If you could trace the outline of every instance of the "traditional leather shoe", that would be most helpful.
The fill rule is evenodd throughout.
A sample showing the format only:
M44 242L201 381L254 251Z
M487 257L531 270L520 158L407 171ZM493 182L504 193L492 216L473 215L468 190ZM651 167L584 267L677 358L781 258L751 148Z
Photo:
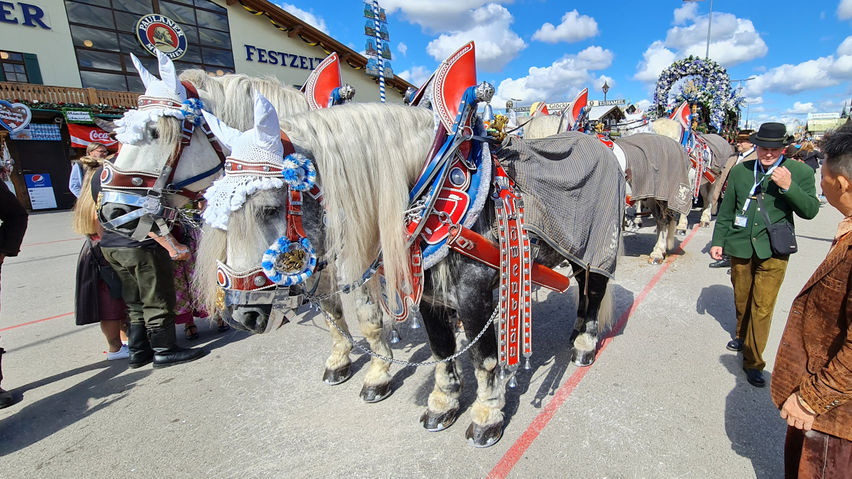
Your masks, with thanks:
M743 342L740 338L735 338L727 343L726 347L728 350L738 352L743 350Z
M8 407L14 404L14 399L11 393L0 388L0 409Z
M153 368L162 368L192 361L200 358L207 354L207 351L203 349L182 348L176 345L174 326L165 328L153 329L150 333L150 343L153 349Z
M763 374L763 370L751 369L745 369L747 380L750 384L756 387L760 388L765 387L766 383Z
M131 322L128 333L128 340L129 360L128 364L129 368L136 369L152 362L154 354L149 342L147 330L144 323L135 323Z
M709 264L710 269L711 268L715 268L730 267L731 265L730 258L725 256L721 259Z

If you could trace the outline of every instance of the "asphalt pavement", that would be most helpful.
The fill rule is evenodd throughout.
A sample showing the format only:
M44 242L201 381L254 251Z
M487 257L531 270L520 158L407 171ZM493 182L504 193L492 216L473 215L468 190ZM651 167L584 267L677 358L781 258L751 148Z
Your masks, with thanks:
M364 404L358 397L368 357L353 353L353 378L333 388L320 380L331 345L326 324L318 313L307 310L295 321L272 333L254 336L234 330L219 334L213 325L199 323L200 340L191 342L211 350L211 354L196 362L159 370L127 368L126 361L106 361L106 344L97 325L75 327L73 312L74 272L81 241L70 229L70 212L33 213L21 253L3 264L0 343L8 352L3 357L3 388L11 390L19 402L0 411L0 476L25 478L210 477L270 478L571 477L696 477L775 478L781 476L785 427L770 399L769 389L749 386L741 369L741 356L724 349L735 326L732 289L725 269L708 269L711 228L693 229L680 240L682 247L662 267L646 263L655 238L649 221L637 234L626 235L613 287L615 332L603 345L596 364L586 369L569 364L569 338L575 315L576 287L564 295L534 290L532 370L519 372L517 388L507 390L506 425L502 441L487 449L470 448L463 436L470 419L466 411L446 432L429 433L417 423L433 384L431 368L392 368L394 394L379 404ZM792 256L776 307L767 352L767 380L792 299L828 251L840 213L825 205L813 221L796 221L800 252ZM393 347L395 357L421 362L430 358L424 331L402 324L402 341ZM475 379L468 359L460 360L464 378L463 408L473 403Z

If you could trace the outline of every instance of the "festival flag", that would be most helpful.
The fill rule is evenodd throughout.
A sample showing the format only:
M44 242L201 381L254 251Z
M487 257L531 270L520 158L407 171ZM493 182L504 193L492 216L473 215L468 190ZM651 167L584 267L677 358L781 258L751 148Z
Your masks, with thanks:
M539 115L549 115L549 112L545 103L543 102L535 102L530 109L530 115L531 117Z
M572 128L576 124L588 102L588 88L584 88L578 95L575 99L572 105L571 111L571 115L569 119L569 122Z
M678 121L685 131L688 131L690 127L690 121L691 111L688 104L685 100L672 114L670 118Z

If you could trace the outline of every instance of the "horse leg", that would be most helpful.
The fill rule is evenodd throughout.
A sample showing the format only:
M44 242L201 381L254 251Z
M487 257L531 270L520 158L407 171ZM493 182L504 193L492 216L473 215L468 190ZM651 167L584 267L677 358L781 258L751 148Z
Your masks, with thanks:
M597 273L589 273L587 284L583 271L576 277L579 290L578 298L577 317L575 328L577 334L573 342L571 353L571 360L575 365L583 367L592 365L596 356L599 334L602 328L599 319L601 308L607 289L608 277ZM572 262L572 268L576 270L582 267Z
M352 345L347 337L349 333L348 328L343 316L340 301L323 302L322 307L324 311L328 312L327 322L335 324L328 324L333 343L332 353L326 361L323 377L323 381L330 385L335 385L343 383L351 377L351 361L349 355ZM341 333L342 330L346 335Z
M504 423L503 408L505 404L505 381L499 377L496 337L493 332L493 326L489 326L489 330L469 350L477 381L477 396L471 408L471 422L464 435L474 447L488 447L498 442L502 435ZM458 311L464 323L465 334L469 342L473 341L487 323L495 305L492 289L488 286L492 283L483 278L493 278L493 273L486 267L477 263L465 264L461 280L457 282Z
M378 302L370 299L364 289L360 288L352 294L353 298L354 313L358 320L360 328L374 353L391 358L393 354L384 332L383 325L383 312ZM366 403L376 403L388 397L391 392L390 388L391 378L389 371L390 363L376 357L371 357L364 383L360 392L360 396Z
M676 234L681 236L685 235L688 228L688 215L684 214L679 214L679 220L676 227Z
M666 251L666 245L668 241L669 231L667 223L667 217L662 206L659 201L651 201L651 213L655 220L657 239L648 261L651 264L661 264L664 259Z
M703 203L702 212L700 219L700 227L710 227L711 215L713 207L712 196L712 183L706 182L701 187L700 191Z
M434 374L435 385L428 398L427 409L421 416L420 421L425 429L435 432L443 430L451 426L457 418L460 410L459 402L462 386L461 376L455 361L438 363L435 367ZM427 304L424 300L421 304L420 310L434 359L439 359L452 356L456 349L456 341L453 327L448 310L444 307Z
M671 214L666 225L667 226L666 243L666 253L673 250L675 246L675 234L676 224L675 220L676 216L673 214Z

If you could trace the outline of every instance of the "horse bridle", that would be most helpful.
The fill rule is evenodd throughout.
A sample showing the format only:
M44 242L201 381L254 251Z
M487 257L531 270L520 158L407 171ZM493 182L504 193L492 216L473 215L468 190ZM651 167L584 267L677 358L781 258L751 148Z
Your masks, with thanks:
M203 116L196 114L187 114L182 121L180 141L157 176L146 172L122 171L109 162L105 162L101 177L102 192L101 205L111 203L127 207L130 211L120 216L108 219L101 216L101 222L105 228L141 241L156 227L158 236L165 236L170 232L170 224L178 218L179 209L163 205L163 195L177 194L194 201L201 197L201 193L188 190L187 186L218 173L225 163L225 156L221 145L212 133ZM196 126L200 127L219 159L219 164L204 172L176 183L173 182L176 169L184 151L191 143ZM165 98L144 96L139 96L138 105L140 109L159 107L170 109L184 109L184 104ZM201 108L198 92L193 85L187 82L182 82L187 92L188 101ZM129 222L138 221L132 232L128 234Z
M273 315L281 312L282 318L277 320L271 318L267 325L267 329L277 327L284 323L283 313L294 310L301 304L301 295L291 295L290 286L283 286L269 278L262 265L245 271L236 271L219 260L217 268L217 283L219 287L219 309L230 306L245 306L261 304L271 304ZM306 237L302 221L303 192L288 185L287 202L286 231L283 238L290 242L297 242ZM233 158L227 158L224 166L226 174L247 174L272 178L282 178L284 169L281 165L267 163L261 164L244 162ZM321 187L315 183L305 192L322 206L323 198ZM285 157L295 153L295 149L286 134L282 130L281 137ZM311 271L321 271L325 265L324 261L317 264Z

